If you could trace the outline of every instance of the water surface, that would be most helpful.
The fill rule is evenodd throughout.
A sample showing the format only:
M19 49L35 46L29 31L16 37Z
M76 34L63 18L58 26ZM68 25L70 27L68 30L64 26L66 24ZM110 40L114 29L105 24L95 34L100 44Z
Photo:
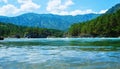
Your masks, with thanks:
M42 38L32 39L22 38L18 39L12 38L6 38L5 40L1 41L0 42L0 69L120 69L120 38Z

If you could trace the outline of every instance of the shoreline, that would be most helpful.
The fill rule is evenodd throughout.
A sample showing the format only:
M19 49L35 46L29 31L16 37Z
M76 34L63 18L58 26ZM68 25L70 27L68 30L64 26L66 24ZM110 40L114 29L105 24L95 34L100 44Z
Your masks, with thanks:
M61 37L63 38L60 37L56 38L58 37L54 38L53 37L45 38L12 38L8 37L10 38L3 38L6 39L112 39L110 38L115 39L113 38L117 39L115 38L120 39L120 37Z

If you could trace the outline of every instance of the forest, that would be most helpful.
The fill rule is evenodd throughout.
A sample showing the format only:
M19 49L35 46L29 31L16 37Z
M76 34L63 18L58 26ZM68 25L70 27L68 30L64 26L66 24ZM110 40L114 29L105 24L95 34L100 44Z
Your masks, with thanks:
M69 28L68 35L72 37L86 37L84 36L93 37L119 37L120 35L120 10L116 11L118 12L112 13L107 13L100 16L92 20L86 22L78 23L74 24Z
M12 24L8 23L4 23L0 22L0 36L5 37L15 37L20 38L21 37L34 38L40 38L53 37L62 37L63 33L62 31L53 29L40 28L34 27L29 27L19 26Z
M68 30L69 31L64 31L53 29L42 28L36 27L31 27L21 26L15 25L11 23L4 23L0 22L0 36L5 37L14 37L21 38L19 37L35 38L39 38L54 37L120 37L120 10L117 11L113 13L107 13L103 14L100 16L96 18L89 21L84 22L76 23L72 25L71 26Z

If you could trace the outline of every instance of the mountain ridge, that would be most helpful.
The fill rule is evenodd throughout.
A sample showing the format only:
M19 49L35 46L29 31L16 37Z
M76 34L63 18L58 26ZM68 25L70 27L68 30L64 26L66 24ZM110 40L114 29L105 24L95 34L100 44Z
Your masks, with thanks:
M113 12L108 13L106 12L105 14L101 15L96 18L89 21L84 22L80 23L78 23L71 25L71 27L69 29L68 33L69 33L68 35L72 37L119 37L120 35L120 4L118 4L116 5L111 8L110 9L110 10L107 11L109 11L112 9L115 9L111 11Z
M114 13L119 10L120 10L120 3L119 3L115 5L109 9L106 13L109 14Z
M48 28L55 29L64 30L70 28L68 27L74 23L87 21L92 19L95 18L101 14L93 14L79 15L75 16L69 15L62 15L64 16L60 15L48 14L44 14L30 13L26 13L18 16L12 17L0 16L0 22L11 23L17 25L24 26L33 27Z

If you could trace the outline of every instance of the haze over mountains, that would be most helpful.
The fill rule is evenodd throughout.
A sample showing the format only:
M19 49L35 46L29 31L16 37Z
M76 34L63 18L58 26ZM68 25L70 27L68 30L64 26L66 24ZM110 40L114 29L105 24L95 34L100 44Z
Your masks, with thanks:
M67 15L63 16L51 14L41 14L31 13L27 13L22 15L14 17L9 17L1 16L0 18L0 22L11 23L17 25L24 26L33 27L48 28L54 29L65 30L69 28L71 24L72 25L74 23L86 21L93 19L99 16L101 14L93 14L79 15L75 16Z

